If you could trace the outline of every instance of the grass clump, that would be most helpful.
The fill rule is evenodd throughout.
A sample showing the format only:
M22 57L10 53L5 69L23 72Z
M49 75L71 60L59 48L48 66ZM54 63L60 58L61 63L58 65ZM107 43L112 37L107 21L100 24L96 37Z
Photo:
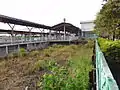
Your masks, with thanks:
M35 63L31 69L30 72L40 71L44 69L46 66L46 61L44 60L39 60L36 62Z
M30 54L30 56L34 56L32 57L37 56L41 53L40 52L36 50L37 51L32 51Z
M20 48L19 52L13 52L7 55L9 56L6 56L10 59L20 57L18 56L23 57L27 55L27 54L26 50L24 48Z
M54 64L52 61L52 64L48 64L50 65L46 68L51 72L49 73L45 73L42 78L40 82L38 82L38 86L41 87L42 90L88 90L89 86L89 72L91 69L91 65L90 65L86 67L85 63L82 63L82 65L80 68L78 65L75 67L73 67L74 63L76 65L74 62L70 61L69 61L70 63L66 66L62 66L62 67L58 64L55 62Z
M16 58L20 55L16 52L12 52L14 53L7 54L9 55L7 56L9 59Z
M19 53L20 57L23 57L27 55L27 51L23 48L20 48Z

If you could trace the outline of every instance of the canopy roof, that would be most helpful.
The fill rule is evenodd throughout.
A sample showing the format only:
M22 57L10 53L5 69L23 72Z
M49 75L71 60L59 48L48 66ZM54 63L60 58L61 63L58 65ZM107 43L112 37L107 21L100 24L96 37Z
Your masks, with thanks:
M65 22L58 24L51 27L52 30L60 31L64 31L64 25L65 27L65 31L72 33L76 33L81 32L81 29L69 23L63 23Z
M37 28L50 29L52 27L44 25L32 22L24 20L11 17L6 16L4 15L0 15L0 22L8 23L13 24L25 26L33 27Z
M81 30L77 27L69 23L62 23L55 25L51 27L52 26L48 26L36 23L24 20L11 17L3 15L0 15L0 22L13 24L18 25L27 26L31 27L40 28L52 30L57 31L64 31L64 27L65 25L65 30L66 32L75 33L75 34L79 32L81 32Z

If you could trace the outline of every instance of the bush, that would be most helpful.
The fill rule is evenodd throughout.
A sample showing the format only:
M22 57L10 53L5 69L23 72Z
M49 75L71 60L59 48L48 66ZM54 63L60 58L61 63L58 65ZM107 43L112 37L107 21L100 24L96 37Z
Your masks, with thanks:
M33 51L29 54L32 56L35 56L39 55L39 51L35 50L37 51Z
M93 48L94 46L94 40L88 40L88 41L89 42L84 45L88 48Z
M70 73L69 68L69 64L68 67L64 66L62 66L62 67L58 65L58 64L53 61L50 61L48 67L46 68L50 71L49 73L45 73L42 78L40 82L39 81L37 85L40 87L41 87L42 90L88 90L88 81L87 83L88 79L88 73L87 75L85 69L84 72L81 72L79 68L75 68L73 72L74 74L74 76Z
M19 56L17 52L13 52L13 53L8 54L8 58L15 58Z
M46 61L44 60L38 60L33 66L31 72L39 71L43 70L46 66Z
M19 53L20 56L23 57L27 55L27 53L25 49L24 48L20 48Z
M61 45L59 45L55 44L51 46L54 48L63 48L65 46Z
M101 38L99 38L98 41L99 44L101 49L103 52L107 61L114 62L119 62L120 64L120 40L114 41Z

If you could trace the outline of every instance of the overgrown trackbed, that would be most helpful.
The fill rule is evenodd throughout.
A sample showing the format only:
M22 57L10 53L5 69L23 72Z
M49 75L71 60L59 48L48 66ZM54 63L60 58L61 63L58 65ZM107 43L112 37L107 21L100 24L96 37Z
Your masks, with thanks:
M78 55L80 59L81 58L86 57L90 60L92 55L92 48L89 48L89 45L84 45L86 46L80 45L71 45L67 46L55 45L53 46L43 50L30 52L30 53L23 57L17 56L8 57L7 59L1 59L0 64L0 90L21 90L26 89L24 88L28 86L30 89L31 90L37 90L37 83L40 79L40 75L41 77L46 71L44 69L42 64L38 64L39 61L48 60L55 60L61 65L65 65L66 60L70 59L71 58L75 56L73 55ZM77 64L77 61L76 62Z

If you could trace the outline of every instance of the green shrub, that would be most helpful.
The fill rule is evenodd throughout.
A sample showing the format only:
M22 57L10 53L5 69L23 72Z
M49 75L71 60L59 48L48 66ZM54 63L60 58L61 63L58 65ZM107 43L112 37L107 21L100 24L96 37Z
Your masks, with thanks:
M38 60L33 66L31 72L33 72L43 70L46 66L46 61L44 60Z
M27 55L27 53L25 49L24 48L20 48L19 53L20 56L23 57Z
M48 64L47 70L48 68L49 72L44 74L41 80L42 81L40 81L36 84L43 90L88 90L88 85L89 85L88 81L89 83L88 73L90 69L89 68L88 70L89 66L85 69L84 70L82 66L82 69L81 67L77 67L73 69L71 68L72 71L70 73L70 65L71 67L73 63L72 61L68 61L68 66L61 66L54 61L55 60L49 60L47 66ZM85 63L83 64L85 68L86 67Z
M120 64L120 40L114 41L101 38L98 39L98 40L100 47L104 54L106 59L111 62L119 62Z
M39 55L40 52L36 50L37 51L33 51L29 54L32 56L36 56Z
M70 48L73 49L77 49L78 46L76 45L70 45Z
M94 44L94 40L88 40L88 41L89 42L84 45L88 48L93 48Z
M13 53L8 54L8 58L15 58L19 56L17 52L13 52Z
M49 57L51 53L52 52L48 49L45 49L43 52L43 53L45 57Z
M55 44L51 46L53 47L51 48L63 48L65 46L63 45L59 45Z
M44 57L48 55L50 56L48 58L44 58L46 59L43 66L39 63L34 65L36 66L34 70L41 70L41 66L44 70L45 68L45 72L43 76L42 75L39 81L38 80L37 86L38 86L40 90L88 90L89 88L89 73L92 69L91 61L92 49L90 48L86 48L85 45L71 45L67 46L59 46L61 47L56 46L52 46L47 49L43 50L43 55Z

